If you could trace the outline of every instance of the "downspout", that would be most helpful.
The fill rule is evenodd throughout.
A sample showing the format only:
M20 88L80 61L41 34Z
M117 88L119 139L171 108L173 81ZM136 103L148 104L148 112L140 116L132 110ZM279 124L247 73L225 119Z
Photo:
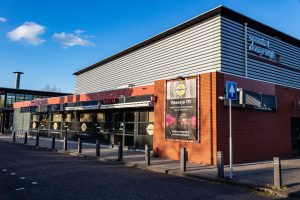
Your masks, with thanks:
M244 40L245 56L245 76L247 79L248 75L248 62L247 57L248 53L247 42L247 37L248 33L247 26L248 25L246 21L244 24Z

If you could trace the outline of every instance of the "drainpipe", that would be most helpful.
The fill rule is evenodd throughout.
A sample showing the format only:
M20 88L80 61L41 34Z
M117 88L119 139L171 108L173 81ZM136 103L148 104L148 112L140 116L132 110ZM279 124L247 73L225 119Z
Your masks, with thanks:
M245 76L247 79L248 75L248 65L247 61L248 63L247 56L248 52L247 43L247 37L248 33L247 26L248 25L246 21L244 24L244 35L245 45L244 43L245 51Z

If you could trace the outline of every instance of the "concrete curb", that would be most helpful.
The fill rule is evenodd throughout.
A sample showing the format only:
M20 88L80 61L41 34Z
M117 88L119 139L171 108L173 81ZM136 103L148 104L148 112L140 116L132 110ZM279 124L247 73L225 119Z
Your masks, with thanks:
M160 173L169 174L182 177L189 178L194 180L198 180L202 181L225 184L230 185L241 186L260 192L276 196L285 198L292 197L300 197L297 195L290 195L292 194L286 191L281 191L277 190L265 185L256 185L238 181L232 180L226 178L222 179L205 177L197 175L188 174L174 171L173 170L163 169L158 167L154 168L145 164L134 163L130 163L122 161L117 161L117 159L109 159L99 158L95 156L87 155L80 153L61 150L53 149L46 147L36 146L29 144L19 143L6 140L1 140L4 142L20 145L26 146L40 150L45 151L51 152L55 152L63 155L67 155L77 157L79 157L90 160L96 160L104 162L106 162L114 164L123 165L129 167L137 168Z

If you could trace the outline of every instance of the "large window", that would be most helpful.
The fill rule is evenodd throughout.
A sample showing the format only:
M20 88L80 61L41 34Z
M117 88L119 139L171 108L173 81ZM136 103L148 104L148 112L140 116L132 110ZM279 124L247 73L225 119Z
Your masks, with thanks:
M7 106L12 106L13 102L14 104L16 100L16 97L14 93L7 93L7 97L6 102L7 102Z
M16 102L20 102L24 101L24 94L16 94Z
M33 100L33 95L26 94L24 99L26 100L24 101Z

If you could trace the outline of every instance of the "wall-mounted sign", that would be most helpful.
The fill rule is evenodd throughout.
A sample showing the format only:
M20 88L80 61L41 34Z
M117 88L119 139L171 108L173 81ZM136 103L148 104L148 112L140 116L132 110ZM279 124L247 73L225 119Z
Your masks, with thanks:
M197 140L197 97L196 93L197 81L196 79L191 79L189 80L171 81L167 82L167 86L166 90L167 90L166 102L165 123L165 139Z
M152 124L148 124L146 128L146 131L148 135L153 135L154 131L154 125Z
M270 47L270 42L268 40L261 38L258 37L253 35L248 35L248 39L250 42L249 47L248 45L248 50L251 52L258 54L260 56L266 57L271 59L275 59L276 57L276 56L275 52L269 49Z
M53 129L56 130L57 130L58 126L57 122L56 121L53 125Z
M81 129L84 133L87 129L87 127L86 123L82 123L81 128Z
M36 122L33 122L32 124L32 128L35 129L37 128L37 126Z
M108 99L101 99L100 101L101 105L106 104L111 104L118 103L118 99L116 98L110 98Z

